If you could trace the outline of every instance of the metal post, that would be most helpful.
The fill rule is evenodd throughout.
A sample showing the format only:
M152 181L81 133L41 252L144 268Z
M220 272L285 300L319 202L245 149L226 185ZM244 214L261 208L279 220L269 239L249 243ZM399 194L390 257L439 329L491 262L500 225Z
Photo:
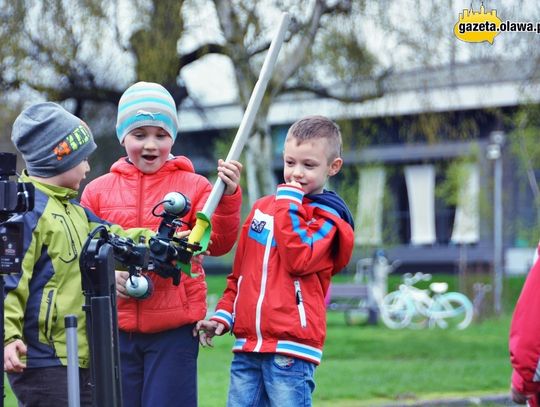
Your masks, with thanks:
M80 389L78 355L77 322L77 315L66 315L64 319L67 341L67 362L68 384L68 407L80 407Z
M494 310L497 316L502 313L502 305L503 277L504 273L503 264L503 213L502 190L503 167L502 156L502 146L506 137L502 131L496 131L491 133L490 138L491 143L488 147L487 155L488 159L492 160L494 164L493 180L494 184L493 209L493 215L494 219L493 228L493 256L494 278Z

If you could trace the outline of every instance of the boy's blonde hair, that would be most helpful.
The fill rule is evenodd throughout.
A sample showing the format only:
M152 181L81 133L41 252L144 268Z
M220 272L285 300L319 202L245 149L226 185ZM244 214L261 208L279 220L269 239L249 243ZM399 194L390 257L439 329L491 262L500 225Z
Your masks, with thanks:
M329 148L328 154L329 162L341 156L342 142L342 138L339 126L336 123L324 116L318 115L311 115L303 118L295 122L289 129L286 139L286 141L292 138L296 139L300 143L309 140L323 138L327 140Z

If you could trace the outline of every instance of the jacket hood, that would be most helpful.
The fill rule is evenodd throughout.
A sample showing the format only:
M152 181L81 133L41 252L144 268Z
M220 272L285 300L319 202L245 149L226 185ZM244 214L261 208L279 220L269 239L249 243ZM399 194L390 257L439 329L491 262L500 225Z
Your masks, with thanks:
M183 156L177 156L173 157L166 161L159 171L161 173L172 172L180 170L189 172L194 173L195 171L194 167L192 163L187 157ZM134 164L129 161L128 157L122 157L115 162L111 167L110 172L117 173L126 176L132 175L140 172Z
M354 229L354 223L352 215L349 209L346 204L341 197L332 191L325 190L319 194L308 194L304 196L314 202L323 204L328 206L337 211L341 218L348 223Z

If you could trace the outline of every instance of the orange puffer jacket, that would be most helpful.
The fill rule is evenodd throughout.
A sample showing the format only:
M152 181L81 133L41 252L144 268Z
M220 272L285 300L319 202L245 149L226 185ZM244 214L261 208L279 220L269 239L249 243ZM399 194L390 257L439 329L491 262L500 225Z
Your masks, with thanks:
M196 213L202 209L212 188L210 182L204 177L195 173L191 162L187 157L179 156L168 160L159 171L153 174L145 174L141 172L125 158L120 159L112 165L110 172L90 182L84 189L80 203L102 218L128 228L137 226L156 230L162 218L152 216L152 209L168 192L177 191L187 196L191 202L191 208L188 214L181 219L189 225L182 228L192 228L196 220ZM192 260L192 272L201 274L194 279L182 273L181 282L178 286L173 285L170 278L165 279L153 273L148 274L154 284L154 293L148 298L143 300L118 298L118 313L119 327L122 331L148 333L159 332L195 322L206 317L206 300L207 290L201 256ZM236 240L240 224L241 191L239 186L233 195L223 196L212 217L212 228L210 254L214 256L220 256L230 251Z

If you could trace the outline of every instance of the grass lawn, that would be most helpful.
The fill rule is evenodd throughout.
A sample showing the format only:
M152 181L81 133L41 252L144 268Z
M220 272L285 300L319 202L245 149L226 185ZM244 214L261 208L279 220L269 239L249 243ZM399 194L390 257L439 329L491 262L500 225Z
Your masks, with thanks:
M315 406L348 406L371 405L384 401L407 400L470 394L501 393L507 391L509 385L510 367L508 359L507 340L509 317L494 319L473 325L463 331L425 330L419 331L405 330L393 331L381 326L361 327L345 325L342 314L329 314L328 333L322 364L316 370L316 389L314 395ZM215 340L215 349L201 349L199 360L200 405L206 407L223 405L226 398L229 365L231 358L232 337L228 335Z
M504 290L506 315L499 317L491 317L480 323L474 323L464 331L432 329L420 330L390 330L381 324L377 326L346 326L342 313L328 313L328 331L322 364L316 370L316 389L314 395L314 406L319 407L338 407L369 406L396 401L406 402L444 397L506 393L509 387L510 367L508 353L508 331L511 311L523 282L523 277L506 281ZM204 407L224 406L227 392L233 336L226 335L215 339L215 348L200 349L199 360L199 406ZM225 276L208 276L209 293L220 295L225 283ZM15 407L16 403L9 398L5 400L5 407ZM388 283L392 290L399 282L394 279ZM9 394L9 385L5 390Z
M474 323L464 331L432 329L418 330L390 330L381 324L377 326L346 326L342 313L328 313L328 330L322 363L316 370L316 389L314 395L314 405L321 407L367 406L396 401L428 400L433 398L504 393L508 391L511 371L508 354L508 333L511 311L523 282L522 278L507 280L504 287L506 316L492 317L480 323ZM215 349L201 349L199 360L199 371L200 403L202 407L223 405L226 397L233 336L228 335L215 339ZM211 276L208 280L210 293L219 293L224 283L224 277ZM451 277L437 276L435 280L447 280L454 289L457 283ZM399 279L393 278L388 282L391 289L398 285Z

